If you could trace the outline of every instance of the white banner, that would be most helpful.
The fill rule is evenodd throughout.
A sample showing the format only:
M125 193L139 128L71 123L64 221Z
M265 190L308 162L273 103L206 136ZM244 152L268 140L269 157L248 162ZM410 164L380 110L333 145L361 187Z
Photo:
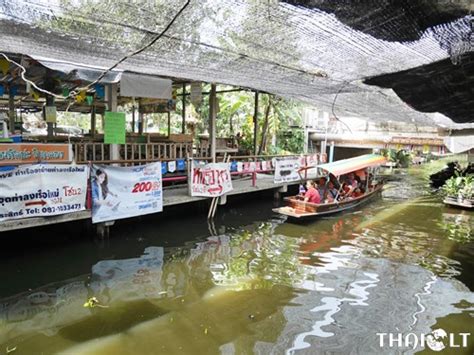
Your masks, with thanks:
M91 184L93 208L92 215L93 223L108 221L159 212L163 210L161 163L157 162L151 164L129 167L99 166L94 164L91 174Z
M227 193L233 189L232 184L229 166L227 163L217 163L201 164L193 160L193 165L189 183L191 195L192 196L215 197L223 195Z
M277 183L293 182L301 179L300 174L299 176L298 170L300 167L300 158L296 157L290 158L276 158L274 163L275 167L274 182Z
M10 219L56 215L69 213L84 210L87 193L88 165L67 165L37 164L25 166L0 174L0 221Z

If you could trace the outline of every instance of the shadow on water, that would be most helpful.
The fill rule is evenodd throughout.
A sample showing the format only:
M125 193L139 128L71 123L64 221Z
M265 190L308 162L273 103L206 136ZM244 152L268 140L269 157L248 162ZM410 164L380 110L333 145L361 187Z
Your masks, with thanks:
M209 225L205 219L207 205L191 205L130 221L117 222L109 239L98 241L77 225L11 233L0 253L4 266L0 271L5 287L1 287L0 314L0 349L16 347L15 354L68 352L76 354L271 353L315 352L319 349L335 353L385 353L378 344L377 332L410 332L427 334L437 326L453 332L470 332L474 310L474 266L473 213L445 208L428 187L423 169L411 169L389 182L381 198L358 209L302 225L289 223L272 213L271 195L256 194L250 203L246 198L219 210L216 221ZM83 304L91 297L97 297L101 307L87 308ZM411 353L423 350L418 348L403 347L399 350ZM459 349L472 354L473 338L467 349Z

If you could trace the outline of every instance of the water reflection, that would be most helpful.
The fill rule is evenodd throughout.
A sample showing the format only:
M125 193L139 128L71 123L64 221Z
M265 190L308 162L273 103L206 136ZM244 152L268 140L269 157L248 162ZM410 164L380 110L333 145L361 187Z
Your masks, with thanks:
M447 330L471 331L474 311L474 295L460 280L472 280L472 215L444 209L438 200L415 181L411 190L400 196L400 187L407 188L405 179L392 182L382 199L360 210L324 219L308 225L291 225L280 219L270 219L233 229L211 226L209 237L167 248L141 231L137 234L146 241L140 255L102 260L92 263L88 272L74 278L47 284L39 288L0 300L0 349L17 347L16 354L47 353L102 354L245 353L315 353L323 348L325 352L370 354L385 352L378 345L377 332L427 333L440 323ZM104 307L87 308L82 305L91 297L96 297ZM401 348L400 351L415 352L422 349Z

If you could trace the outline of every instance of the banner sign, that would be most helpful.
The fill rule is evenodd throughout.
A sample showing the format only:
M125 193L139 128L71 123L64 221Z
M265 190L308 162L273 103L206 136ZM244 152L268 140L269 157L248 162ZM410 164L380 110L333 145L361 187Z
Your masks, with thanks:
M88 166L82 165L49 165L38 164L34 165L22 166L14 170L0 174L0 221L10 219L56 215L69 213L84 210L87 193Z
M102 166L94 165L91 174L92 206L92 221L95 223L125 218L159 212L163 209L161 162L157 162L151 164L129 167Z
M233 189L229 167L229 164L225 163L217 163L201 164L197 161L193 161L193 166L190 178L189 187L190 185L191 196L215 197L223 195L227 193Z
M109 144L125 144L126 140L126 124L125 113L119 112L105 112L104 135L104 143Z
M275 167L274 182L277 183L293 182L301 179L298 170L300 167L300 157L290 157L288 158L275 158Z
M16 144L14 143L10 144L6 143L2 144L0 142L0 165L13 165L29 163L47 162L50 163L68 163L72 161L73 154L72 151L72 145L68 144L42 144L24 143Z

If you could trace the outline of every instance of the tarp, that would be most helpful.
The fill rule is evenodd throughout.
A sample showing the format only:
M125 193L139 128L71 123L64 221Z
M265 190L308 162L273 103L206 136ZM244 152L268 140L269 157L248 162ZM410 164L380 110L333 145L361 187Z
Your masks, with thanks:
M172 87L172 81L169 79L164 79L147 75L141 75L129 73L124 73L122 76L120 86L120 92L121 96L132 97L150 98L167 99L167 100L171 99Z
M474 149L474 136L470 135L471 136L452 136L444 137L444 143L450 152L456 154L466 152L472 149Z
M71 62L58 60L36 56L31 57L36 60L44 66L50 69L74 76L71 78L92 82L99 78L107 68L105 67L97 67ZM115 83L119 82L123 71L121 70L111 70L100 81L100 83L105 84Z
M336 176L339 176L362 169L369 167L376 166L380 165L386 162L386 158L382 156L374 154L368 154L348 159L340 160L335 162L318 165L317 167L329 172Z

